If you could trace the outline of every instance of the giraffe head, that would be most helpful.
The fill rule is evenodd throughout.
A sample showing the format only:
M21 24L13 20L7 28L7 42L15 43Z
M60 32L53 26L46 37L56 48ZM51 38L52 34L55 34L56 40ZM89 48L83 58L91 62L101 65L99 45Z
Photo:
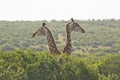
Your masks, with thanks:
M81 31L79 32L85 33L85 31L78 23L73 20L73 18L71 18L71 22L66 25L70 26L71 31L75 31L76 32Z
M42 36L46 36L46 32L47 34L46 30L47 28L46 27L46 23L42 23L42 26L39 28L38 29L35 33L33 33L32 37L35 37L35 35Z

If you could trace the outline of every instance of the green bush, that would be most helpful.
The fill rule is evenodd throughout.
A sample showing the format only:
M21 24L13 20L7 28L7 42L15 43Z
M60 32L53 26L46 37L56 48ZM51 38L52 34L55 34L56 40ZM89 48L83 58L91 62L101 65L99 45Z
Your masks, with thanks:
M66 56L65 54L59 55L51 55L47 53L41 53L29 50L26 51L20 50L16 51L6 52L0 52L0 80L2 79L3 80L74 80L95 80L95 76L89 72L89 71L86 67L86 66L83 61L78 58L77 58L70 56Z
M109 55L105 54L91 54L87 56L87 54L84 58L76 55L71 55L69 56L64 54L58 55L50 55L49 53L43 52L38 52L30 50L18 50L9 52L1 51L0 54L0 80L118 80L120 79L119 75L120 77L119 71L120 73L120 62L119 64L120 58L120 54L113 54Z
M115 54L117 55L109 55L108 58L107 58L103 60L101 65L98 66L99 72L100 74L104 74L104 75L109 77L110 78L115 78L113 79L109 79L112 80L119 80L120 78L120 54Z

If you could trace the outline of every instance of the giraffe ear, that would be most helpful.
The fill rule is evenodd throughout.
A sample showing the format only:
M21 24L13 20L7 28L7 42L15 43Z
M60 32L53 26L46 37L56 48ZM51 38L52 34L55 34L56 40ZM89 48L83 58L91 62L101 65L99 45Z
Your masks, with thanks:
M71 18L71 21L74 22L73 18Z

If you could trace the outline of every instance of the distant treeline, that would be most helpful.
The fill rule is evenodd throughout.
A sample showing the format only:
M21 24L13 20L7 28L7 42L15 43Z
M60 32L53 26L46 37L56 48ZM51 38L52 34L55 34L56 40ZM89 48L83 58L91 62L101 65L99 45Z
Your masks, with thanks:
M45 22L48 26L52 32L55 38L56 44L59 50L62 50L65 43L66 34L65 33L65 26L69 21L62 20L60 21L54 20L48 21L44 20L42 21L0 21L0 50L3 51L10 51L18 49L32 49L38 51L46 51L47 47L46 48L47 43L46 38L42 36L37 36L34 38L32 38L32 33L36 31L41 25L41 23ZM120 20L111 19L105 20L97 20L91 19L93 20L76 20L86 31L86 33L84 34L80 33L72 32L72 38L73 52L76 53L82 52L87 53L98 53L96 52L105 53L116 53L120 52Z

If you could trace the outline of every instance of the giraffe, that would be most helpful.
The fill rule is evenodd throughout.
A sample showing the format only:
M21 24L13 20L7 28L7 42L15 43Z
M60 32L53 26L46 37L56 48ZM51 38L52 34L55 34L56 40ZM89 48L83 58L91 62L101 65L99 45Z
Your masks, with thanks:
M71 18L71 22L66 25L66 33L67 35L66 36L67 40L66 38L66 43L65 47L64 47L62 52L67 54L71 54L72 50L71 37L71 33L72 31L79 32L79 31L83 33L85 33L85 30L77 23L72 19L74 18Z
M46 23L42 23L42 27L41 28L37 28L39 29L34 33L33 33L32 37L35 37L35 35L44 36L48 37L47 38L48 47L50 54L61 54L57 48L54 38L50 30L47 26Z

